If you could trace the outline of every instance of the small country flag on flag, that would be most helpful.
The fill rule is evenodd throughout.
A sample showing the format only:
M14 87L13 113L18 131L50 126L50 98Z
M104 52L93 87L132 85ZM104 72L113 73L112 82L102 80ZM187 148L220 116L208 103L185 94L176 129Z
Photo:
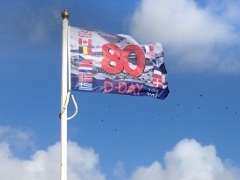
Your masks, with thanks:
M79 62L79 72L87 72L92 73L92 60L86 59L85 59Z
M142 46L142 48L143 49L145 53L154 52L154 46L152 45L146 45Z
M81 61L85 59L84 57L79 55L78 58L79 61Z
M78 76L79 80L79 82L92 82L93 74L91 73L86 73L80 72Z
M79 87L78 85L79 90L90 91L92 91L92 83L79 82Z
M153 76L153 85L154 87L163 88L161 79L157 78L154 78Z
M92 48L87 46L79 46L79 53L81 54L88 55L92 55Z
M142 47L143 51L144 51L147 58L154 59L156 58L155 54L154 47L153 45L146 45Z
M154 72L152 76L152 82L154 87L163 88L162 81L162 73L160 71L154 70Z
M79 46L87 46L91 47L92 45L92 39L84 38L79 38L78 42Z
M80 30L78 33L79 38L80 37L84 37L89 38L91 37L91 32L86 30Z
M149 55L150 59L155 59L155 57L154 46L153 45L149 45Z

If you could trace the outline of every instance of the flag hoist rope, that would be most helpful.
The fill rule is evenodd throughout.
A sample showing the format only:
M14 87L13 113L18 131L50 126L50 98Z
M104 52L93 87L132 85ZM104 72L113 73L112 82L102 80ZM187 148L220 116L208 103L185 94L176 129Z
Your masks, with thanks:
M76 115L78 111L78 107L74 97L75 96L71 95L71 98L75 107L75 112L72 116L68 117L67 116L67 108L69 101L70 97L71 81L71 71L70 73L71 67L70 60L69 55L70 55L68 46L69 44L69 21L68 23L69 13L65 10L64 10L61 15L62 19L63 19L62 42L62 69L61 90L61 111L59 115L59 116L61 120L61 163L60 167L61 171L60 178L62 180L67 180L67 121L71 119Z

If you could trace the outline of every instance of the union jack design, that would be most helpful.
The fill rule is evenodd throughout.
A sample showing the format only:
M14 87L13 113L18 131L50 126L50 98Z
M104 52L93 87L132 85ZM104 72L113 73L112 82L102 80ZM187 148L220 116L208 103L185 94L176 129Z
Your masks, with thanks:
M79 33L78 36L81 37L91 38L91 32L90 32L86 30L82 30L77 33Z

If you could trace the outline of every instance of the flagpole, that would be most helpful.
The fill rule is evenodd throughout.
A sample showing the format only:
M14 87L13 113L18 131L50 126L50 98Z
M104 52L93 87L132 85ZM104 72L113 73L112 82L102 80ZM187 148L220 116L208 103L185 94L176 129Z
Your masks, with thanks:
M66 105L68 94L68 22L69 14L65 9L61 14L62 20L63 18L62 27L63 27L62 34L62 71L61 90L61 111L60 115L61 123L61 165L61 180L67 180L67 119L67 109Z

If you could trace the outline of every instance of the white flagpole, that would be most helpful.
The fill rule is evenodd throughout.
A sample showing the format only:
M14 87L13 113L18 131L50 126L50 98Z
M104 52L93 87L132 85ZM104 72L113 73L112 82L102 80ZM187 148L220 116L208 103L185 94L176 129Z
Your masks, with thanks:
M60 115L61 123L61 180L67 180L67 119L67 112L66 101L67 103L69 97L68 96L68 23L69 13L65 10L64 10L61 15L61 16L63 20L62 43L62 73L61 92L61 111Z

